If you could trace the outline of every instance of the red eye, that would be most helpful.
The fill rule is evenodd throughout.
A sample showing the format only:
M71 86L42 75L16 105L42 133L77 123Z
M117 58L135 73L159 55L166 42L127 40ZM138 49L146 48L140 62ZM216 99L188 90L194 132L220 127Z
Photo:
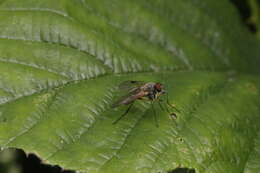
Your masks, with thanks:
M162 89L162 84L158 83L157 82L154 86L154 87L157 91L161 91Z

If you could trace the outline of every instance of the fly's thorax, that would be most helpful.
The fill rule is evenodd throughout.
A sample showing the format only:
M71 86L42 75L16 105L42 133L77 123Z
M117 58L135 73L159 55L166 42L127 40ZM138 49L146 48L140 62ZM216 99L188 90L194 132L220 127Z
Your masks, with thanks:
M141 90L147 93L146 96L147 97L151 100L155 100L156 99L160 96L165 93L165 89L164 91L163 86L161 83L149 82L147 83L141 87Z
M161 92L159 92L155 90L152 91L147 94L147 97L151 100L155 100L160 97L163 93Z
M145 91L150 92L154 90L155 83L153 82L149 82L145 84L141 87L143 91Z

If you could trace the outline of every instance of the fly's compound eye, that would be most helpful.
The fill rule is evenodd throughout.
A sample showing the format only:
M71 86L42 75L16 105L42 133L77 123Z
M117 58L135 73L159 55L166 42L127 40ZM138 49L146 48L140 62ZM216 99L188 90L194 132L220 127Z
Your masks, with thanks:
M158 83L157 82L154 86L154 89L159 92L161 92L163 87L162 84Z

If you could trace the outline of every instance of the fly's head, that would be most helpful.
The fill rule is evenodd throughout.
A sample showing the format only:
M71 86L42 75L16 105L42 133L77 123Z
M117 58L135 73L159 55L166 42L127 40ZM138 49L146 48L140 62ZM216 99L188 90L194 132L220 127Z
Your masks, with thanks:
M163 85L160 83L155 83L154 87L155 93L155 98L157 98L162 95L166 93L167 92L163 89Z

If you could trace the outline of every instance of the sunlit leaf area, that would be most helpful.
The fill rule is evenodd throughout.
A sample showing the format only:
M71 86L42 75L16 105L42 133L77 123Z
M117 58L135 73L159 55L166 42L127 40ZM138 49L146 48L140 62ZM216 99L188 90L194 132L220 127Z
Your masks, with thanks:
M0 145L2 151L0 155L0 173L38 172L29 166L39 164L42 172L53 173L61 172L66 173L226 173L260 173L260 116L259 112L260 98L259 92L260 86L260 44L255 33L251 32L243 22L238 8L228 0L102 0L98 1L76 0L0 0ZM133 105L127 104L112 106L116 100L133 98L133 94L127 90L121 90L119 86L126 81L141 81L143 85L150 82L160 83L165 91L153 102L144 96L140 99L135 98ZM34 162L21 161L20 157L29 158ZM15 162L24 163L25 167L14 164Z

